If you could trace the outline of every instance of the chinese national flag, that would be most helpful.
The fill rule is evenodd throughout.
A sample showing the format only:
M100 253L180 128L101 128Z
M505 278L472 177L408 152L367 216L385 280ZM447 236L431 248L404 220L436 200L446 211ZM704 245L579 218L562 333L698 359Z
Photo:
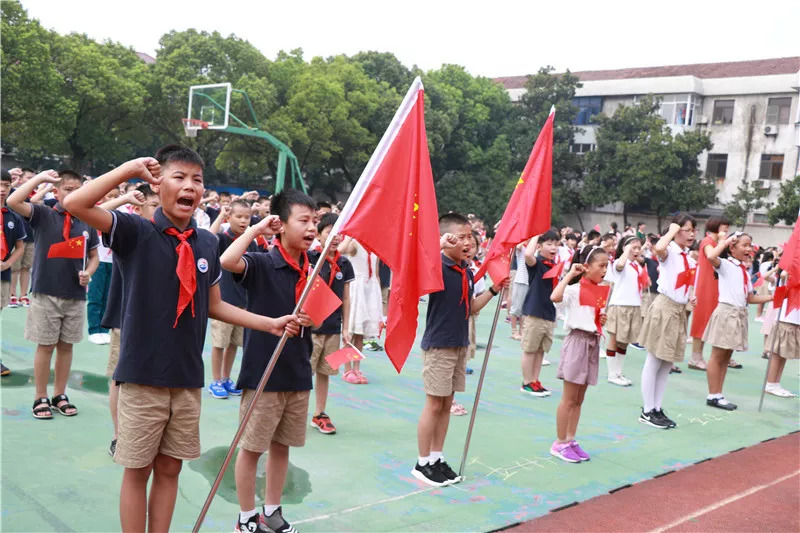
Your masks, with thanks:
M509 276L510 270L510 259L509 254L504 254L499 256L489 263L487 267L488 273L494 284L499 285ZM480 268L484 268L482 264Z
M328 355L325 358L329 365L335 369L345 363L352 361L357 361L365 359L365 356L351 345L348 345Z
M504 256L508 257L513 247L530 238L543 233L551 227L552 181L553 124L555 112L553 108L538 137L501 220L482 267L476 274L475 279L480 279L490 269L489 265Z
M85 238L82 236L77 236L65 241L54 244L49 248L47 258L57 258L80 259L84 257Z
M788 313L800 307L800 215L799 215L790 238L785 247L779 263L779 267L786 272L788 276L785 287L785 296L788 300L786 312ZM778 296L778 290L774 296Z
M419 297L443 289L442 270L439 241L438 212L424 121L424 91L421 80L416 78L358 181L331 234L341 233L352 237L369 251L377 255L393 271L387 318L385 349L396 370L400 372L412 347L416 335Z
M311 319L316 326L320 326L332 313L342 305L342 302L321 276L317 276L303 306L303 310Z
M554 288L566 265L566 261L561 261L547 271L542 276L543 279L553 279Z
M580 279L579 298L579 305L593 307L595 310L595 323L598 333L602 333L602 327L600 323L600 317L602 310L606 306L610 290L610 285L600 285L592 282L585 278Z

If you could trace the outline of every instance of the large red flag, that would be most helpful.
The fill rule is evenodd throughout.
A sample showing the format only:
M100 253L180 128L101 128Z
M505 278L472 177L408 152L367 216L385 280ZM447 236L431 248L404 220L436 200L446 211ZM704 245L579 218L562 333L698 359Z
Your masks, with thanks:
M489 263L496 261L502 256L507 256L516 245L530 238L543 233L551 227L553 125L555 109L553 108L538 137L525 167L516 185L487 254L483 265L476 275L476 279L480 279L489 268Z
M57 258L82 259L85 254L84 248L85 244L85 237L81 235L68 240L56 243L50 246L48 251L47 258Z
M420 79L416 78L358 181L331 234L338 232L351 236L369 251L376 254L392 271L392 284L390 293L386 329L385 349L396 370L400 372L413 344L416 335L419 297L443 289L438 223L438 211L428 149L424 117L424 90Z
M797 308L800 308L800 213L791 236L784 249L778 266L783 270L787 272L788 276L785 292L785 297L788 298L787 309L787 313ZM776 291L776 296L778 295L778 291Z

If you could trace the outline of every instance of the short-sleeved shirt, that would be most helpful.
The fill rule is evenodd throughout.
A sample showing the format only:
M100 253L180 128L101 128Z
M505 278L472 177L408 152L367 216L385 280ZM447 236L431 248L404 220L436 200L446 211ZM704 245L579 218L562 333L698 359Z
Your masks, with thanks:
M740 266L741 262L731 256L730 258L720 260L720 265L715 270L719 276L718 288L719 290L718 302L740 307L747 307L747 297L752 291L752 284L750 278L749 271L746 266L744 274Z
M526 265L528 274L529 288L523 304L523 315L536 317L550 321L555 322L556 318L556 312L554 304L550 299L554 286L552 279L544 279L543 276L551 267L543 263L548 260L539 254L535 266Z
M441 257L444 289L430 294L429 299L426 320L426 325L421 344L422 349L458 347L469 346L469 316L474 290L474 282L473 273L466 262L462 262L461 267L465 269L468 277L468 296L465 303L463 297L462 273L451 267L457 264L443 253Z
M597 329L595 322L595 307L582 305L580 303L580 284L576 283L566 287L563 294L562 302L557 306L561 309L565 311L564 326L565 331L569 332L574 329L578 329L590 333L596 333Z
M528 272L527 272L524 254L524 249L517 249L515 252L515 269L516 273L513 282L528 285Z
M2 231L8 248L5 256L0 259L5 262L16 247L18 241L22 240L24 243L26 238L25 225L23 222L23 218L16 213L4 207L3 208L2 218L3 220ZM0 272L0 281L11 281L11 270L10 268Z
M609 266L605 280L615 283L609 301L609 306L641 306L641 293L639 289L639 272L647 267L629 260L626 262L622 271L617 271L614 262Z
M66 212L60 204L50 207L40 204L31 204L31 214L28 220L36 235L32 274L31 292L67 299L86 300L86 288L80 285L79 273L83 268L83 259L47 258L50 247L54 244L64 242L63 229ZM88 239L87 250L96 249L99 244L97 232L75 217L71 217L70 239L82 235Z
M344 291L346 284L354 280L355 276L351 263L346 257L340 256L337 261L339 270L331 281L331 269L330 262L326 261L322 266L318 275L327 282L335 294L343 301ZM342 327L342 306L332 313L314 333L328 335L341 333ZM308 254L310 263L315 266L320 257L320 252L309 252Z
M111 278L105 311L101 321L101 327L111 329L121 329L122 293L123 284L120 266L112 253L112 267Z
M203 388L203 363L202 354L208 322L210 288L219 282L221 275L216 237L206 230L198 229L193 218L189 225L195 232L186 239L193 251L196 279L195 299L183 311L175 325L180 283L176 271L178 256L176 250L180 240L164 232L173 225L159 207L150 221L139 216L112 211L113 221L111 231L102 237L120 265L122 283L121 330L121 346L119 362L113 377L115 381L170 388Z
M22 240L27 243L34 243L34 232L31 227L26 218L18 214L22 220L24 228L26 233L26 237ZM14 188L9 191L9 196L17 190ZM29 202L29 198L24 201Z
M646 290L651 293L656 294L658 291L659 265L657 259L649 258L645 257L645 266L647 269L651 284Z
M240 308L246 308L247 294L244 287L234 281L232 273L223 269L220 284L221 296L223 301ZM224 253L237 237L228 229L217 234L218 242L218 253L220 257ZM246 252L257 252L258 248L253 240L248 246Z
M295 307L295 288L300 275L285 262L278 249L274 248L268 252L246 253L243 257L246 269L240 274L233 274L233 278L247 290L247 310L260 315L275 318L291 314ZM310 360L312 341L310 328L303 328L300 336L289 338L264 389L268 392L304 391L312 389L312 374ZM279 340L277 336L261 331L245 329L243 357L237 388L255 390Z
M667 258L663 261L659 260L659 269L658 292L666 296L675 302L681 304L686 304L689 300L689 296L690 290L685 286L676 289L677 279L680 274L689 268L693 268L696 264L694 260L688 256L690 251L681 249L674 241L667 246Z

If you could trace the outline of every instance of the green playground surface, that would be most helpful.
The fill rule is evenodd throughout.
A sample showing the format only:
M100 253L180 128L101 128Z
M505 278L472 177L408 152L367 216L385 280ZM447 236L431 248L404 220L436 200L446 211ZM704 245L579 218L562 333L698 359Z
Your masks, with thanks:
M601 361L601 382L588 391L577 436L593 460L580 464L564 464L547 454L555 432L555 410L560 397L560 384L555 376L563 330L558 327L550 365L544 368L541 381L554 392L548 399L533 398L520 393L519 343L510 338L510 326L501 320L490 360L467 464L466 479L457 485L435 490L420 483L409 474L416 457L416 423L424 400L419 349L416 345L401 375L397 375L384 353L369 351L362 367L371 384L358 387L333 378L327 410L338 429L337 435L321 435L309 427L306 447L291 450L289 473L283 499L284 516L302 531L489 531L546 514L553 509L787 433L800 429L800 401L766 396L762 413L756 412L766 361L760 358L763 342L751 310L750 351L735 355L745 368L728 372L725 395L740 406L737 412L725 412L705 406L706 374L683 367L683 374L670 376L665 401L666 412L678 423L678 429L663 431L637 423L641 398L638 384L645 353L631 348L624 367L635 386L621 389L604 381L605 363ZM34 346L23 338L25 308L2 311L2 360L14 373L2 379L2 475L0 531L119 531L118 499L122 470L107 454L113 431L107 405L108 384L104 374L109 348L84 342L76 347L68 394L81 411L77 417L34 420L30 413L34 393L32 371ZM214 400L204 393L201 420L202 458L184 465L172 527L174 531L190 531L237 427L238 399ZM203 531L230 531L238 511L231 467L227 473L204 523ZM452 417L445 453L452 466L458 467L470 416ZM467 391L455 397L471 411L483 353L470 363L476 373L467 377ZM797 360L786 364L782 385L796 394L800 391ZM486 343L494 310L493 306L478 317L478 343ZM263 468L259 469L257 495L263 497ZM425 303L420 306L420 337L425 315Z

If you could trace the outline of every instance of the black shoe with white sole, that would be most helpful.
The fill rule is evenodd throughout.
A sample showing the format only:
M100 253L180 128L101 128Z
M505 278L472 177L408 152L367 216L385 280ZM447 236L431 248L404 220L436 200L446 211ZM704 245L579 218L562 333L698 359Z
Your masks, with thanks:
M656 411L652 410L648 412L644 412L642 408L641 414L640 412L639 422L656 428L663 429L667 429L670 427L668 423L657 415Z
M443 459L438 459L433 465L434 468L438 468L442 473L448 480L449 484L454 484L460 482L462 479L448 464L447 462L442 460Z
M446 485L451 484L451 480L447 478L442 470L434 464L421 465L417 462L411 472L412 475L417 479L429 485L437 487L442 487Z
M737 410L737 405L732 403L728 401L723 398L715 398L713 399L707 399L706 404L710 406L729 411Z
M666 423L668 428L675 428L677 424L672 420L668 417L666 415L663 409L659 409L652 412L664 422Z

